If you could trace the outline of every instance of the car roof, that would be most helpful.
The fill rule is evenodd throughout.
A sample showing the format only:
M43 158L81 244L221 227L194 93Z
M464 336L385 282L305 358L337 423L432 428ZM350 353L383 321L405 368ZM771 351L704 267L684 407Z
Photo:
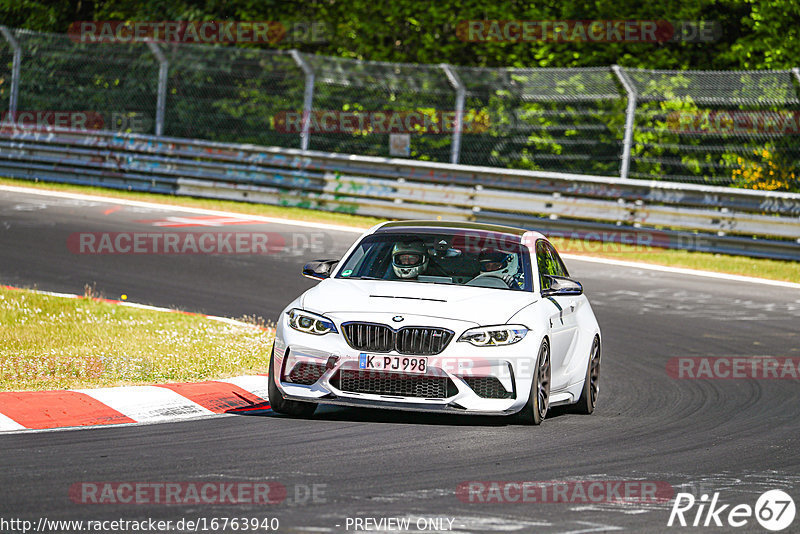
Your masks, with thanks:
M522 237L528 230L512 227L492 224L457 221L423 220L410 220L408 221L397 221L384 223L374 232L378 233L390 230L395 231L399 229L406 229L413 230L423 228L461 229L491 232Z
M407 220L405 221L397 221L384 223L375 228L374 233L403 231L405 229L412 231L420 229L454 229L490 232L511 236L530 247L536 240L541 239L547 240L547 237L538 231L521 229L521 228L493 224L462 221L420 220Z

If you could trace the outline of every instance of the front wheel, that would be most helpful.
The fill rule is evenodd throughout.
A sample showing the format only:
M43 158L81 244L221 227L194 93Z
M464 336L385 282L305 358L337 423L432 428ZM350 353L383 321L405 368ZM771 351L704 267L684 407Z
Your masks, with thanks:
M549 399L551 375L549 344L546 338L544 339L539 350L530 393L528 401L518 415L522 422L529 425L539 425L544 419L547 413L549 406Z
M305 402L301 402L284 399L275 382L274 357L274 346L272 353L269 366L268 387L268 395L271 407L274 412L299 417L309 417L313 414L317 407L316 403Z
M599 338L595 337L591 350L585 378L581 396L575 405L573 410L575 413L587 415L592 414L595 408L599 391L599 376L601 356L601 347Z

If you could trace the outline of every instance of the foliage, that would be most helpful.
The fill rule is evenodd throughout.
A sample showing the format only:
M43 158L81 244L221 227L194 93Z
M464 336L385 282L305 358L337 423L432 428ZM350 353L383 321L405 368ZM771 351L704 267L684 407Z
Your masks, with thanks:
M800 177L796 171L796 167L791 164L771 150L772 146L753 151L752 157L744 158L737 158L738 167L732 171L735 184L740 187L759 190L781 191L800 192Z
M289 55L274 52L298 48L315 69L314 110L415 111L454 110L454 90L437 64L450 63L467 87L466 115L481 117L481 127L463 134L460 161L466 164L610 175L619 173L626 104L621 87L605 70L615 88L603 91L597 74L570 69L613 65L646 69L786 69L796 66L800 53L800 4L794 0L705 0L664 3L602 0L485 3L472 0L434 2L430 5L406 0L381 3L363 0L309 0L301 3L276 0L0 0L3 25L61 34L26 38L19 109L93 110L124 117L140 131L153 134L158 65L145 45L74 45L63 35L75 21L279 21L288 31L279 43L210 46L162 44L170 64L164 135L300 148L300 136L279 131L275 125L280 112L303 110L304 76ZM766 180L755 177L800 166L795 136L771 137L771 163L752 162L749 154L765 144L758 136L733 138L669 130L669 113L698 111L697 103L683 95L731 83L731 95L760 97L777 92L770 84L781 84L793 92L782 77L730 80L709 83L681 74L654 81L644 92L637 108L630 177L680 180L722 185L767 186ZM704 21L716 25L713 42L468 42L459 30L467 20L594 20ZM335 132L310 135L310 149L388 157L389 133ZM449 162L452 138L446 134L412 133L410 158ZM10 69L0 68L0 109L5 110ZM0 67L10 65L9 49L0 41ZM481 67L516 67L505 76ZM323 31L304 34L313 22ZM380 62L400 62L414 65L388 65Z
M492 3L476 0L447 0L427 4L406 0L381 3L370 0L309 0L302 2L287 2L279 0L175 0L0 0L0 18L5 25L64 34L72 22L83 20L188 20L199 21L222 20L279 21L290 31L278 47L352 58L385 61L482 66L553 67L598 66L616 63L630 67L682 69L687 68L724 69L783 69L796 66L800 48L800 3L793 0L705 0L660 3L629 0L583 0L575 2L553 0L531 3L514 0ZM457 31L460 20L617 20L710 21L717 25L719 36L713 43L670 42L656 43L470 42L459 39ZM292 23L314 21L325 23L324 37L309 40Z

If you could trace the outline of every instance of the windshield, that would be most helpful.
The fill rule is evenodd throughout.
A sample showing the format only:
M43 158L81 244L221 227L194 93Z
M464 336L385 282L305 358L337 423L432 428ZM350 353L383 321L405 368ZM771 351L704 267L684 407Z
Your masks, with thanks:
M438 231L434 233L377 233L364 238L345 261L335 278L384 280L472 286L511 290L533 291L527 252L514 237L490 232L458 231L444 232Z

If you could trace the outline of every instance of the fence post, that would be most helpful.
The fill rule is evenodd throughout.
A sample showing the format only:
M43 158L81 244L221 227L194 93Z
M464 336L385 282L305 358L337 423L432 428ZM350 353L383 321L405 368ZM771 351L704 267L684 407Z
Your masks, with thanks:
M165 55L159 46L155 42L147 41L147 44L151 51L159 62L159 74L157 94L156 116L155 127L155 136L163 136L167 92L168 74L168 61Z
M0 31L9 44L13 51L13 55L12 76L10 89L9 112L9 116L13 122L16 122L16 115L17 111L21 61L21 47L10 30L5 26L0 26Z
M444 71L451 85L455 88L456 92L455 111L456 113L453 136L451 144L451 163L456 164L459 162L462 132L463 128L463 119L465 96L465 86L459 77L452 69L450 65L442 63L440 66Z
M796 67L792 69L792 73L794 74L795 78L798 82L800 85L800 68Z
M289 51L296 64L304 71L305 79L302 129L301 134L301 150L308 151L310 134L310 119L312 110L315 79L315 75L313 70L309 64L302 57L298 50L294 49Z
M621 160L620 177L624 179L628 177L630 163L632 139L634 124L634 120L637 102L637 93L634 85L622 68L618 65L612 65L612 70L627 93L627 102L626 119Z

